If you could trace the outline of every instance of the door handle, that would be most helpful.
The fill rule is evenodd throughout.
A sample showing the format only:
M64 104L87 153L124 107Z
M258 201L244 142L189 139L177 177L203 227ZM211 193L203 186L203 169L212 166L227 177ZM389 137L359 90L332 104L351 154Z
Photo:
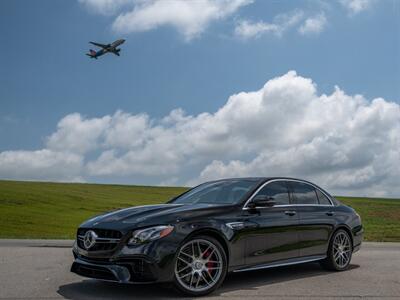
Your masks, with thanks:
M327 214L325 215L332 216L334 215L334 212L332 211L329 211L325 213Z
M285 211L284 213L287 215L292 216L296 215L296 211Z

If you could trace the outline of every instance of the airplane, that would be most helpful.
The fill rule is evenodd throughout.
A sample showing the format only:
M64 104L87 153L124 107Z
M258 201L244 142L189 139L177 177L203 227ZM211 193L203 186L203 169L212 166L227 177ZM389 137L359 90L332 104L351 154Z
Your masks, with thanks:
M88 42L98 47L103 48L97 51L90 49L88 54L87 52L86 54L88 57L97 59L98 57L103 55L107 53L112 53L118 56L120 56L119 51L120 53L121 49L117 47L124 43L126 39L119 39L110 44L102 44L94 42Z

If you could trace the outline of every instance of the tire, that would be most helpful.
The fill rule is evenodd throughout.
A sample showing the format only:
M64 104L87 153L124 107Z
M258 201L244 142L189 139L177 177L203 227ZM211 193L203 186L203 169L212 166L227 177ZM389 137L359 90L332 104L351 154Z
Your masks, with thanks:
M351 261L353 248L352 245L352 240L348 233L342 229L338 229L332 236L330 241L326 259L322 260L320 263L322 267L329 270L338 271L342 271L347 270L349 266Z
M202 235L200 236L195 236L184 243L179 249L175 258L174 277L173 283L175 288L182 293L189 296L202 296L213 292L220 286L226 277L227 269L227 256L221 244L215 239L211 237Z

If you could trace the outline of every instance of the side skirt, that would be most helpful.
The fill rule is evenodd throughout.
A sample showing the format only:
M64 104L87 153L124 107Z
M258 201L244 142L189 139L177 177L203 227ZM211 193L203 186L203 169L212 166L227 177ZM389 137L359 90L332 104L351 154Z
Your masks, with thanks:
M255 270L261 269L272 268L276 267L293 265L298 264L311 262L321 260L326 258L326 255L320 255L318 256L310 256L285 260L277 261L269 263L251 266L244 267L237 269L233 270L233 272L239 272Z

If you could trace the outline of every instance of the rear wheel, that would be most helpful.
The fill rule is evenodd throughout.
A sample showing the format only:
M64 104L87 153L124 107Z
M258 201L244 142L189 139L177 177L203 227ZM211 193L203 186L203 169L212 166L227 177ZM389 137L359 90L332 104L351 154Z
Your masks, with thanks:
M176 288L185 294L193 296L199 296L211 293L221 285L226 275L227 269L227 259L224 250L220 244L216 239L206 236L197 236L185 243L179 250L176 259L175 265L174 284Z
M350 237L348 233L342 229L338 229L333 235L331 239L327 255L327 258L322 261L321 265L327 269L332 270L341 271L346 270L349 266L352 256L352 242Z

